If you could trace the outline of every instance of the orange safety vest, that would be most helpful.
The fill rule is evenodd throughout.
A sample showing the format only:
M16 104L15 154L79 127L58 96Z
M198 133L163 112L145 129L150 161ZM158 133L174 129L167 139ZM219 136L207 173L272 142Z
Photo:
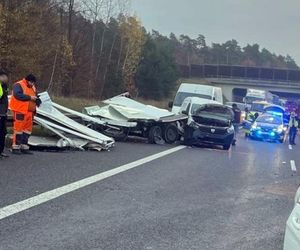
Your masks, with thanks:
M10 108L12 111L24 114L26 114L30 112L35 112L36 110L36 103L30 100L28 101L21 101L17 99L14 97L14 93L12 91L12 95L10 101ZM36 96L36 89L34 86L30 87L28 85L27 81L24 79L23 79L15 84L20 84L24 94L30 96Z

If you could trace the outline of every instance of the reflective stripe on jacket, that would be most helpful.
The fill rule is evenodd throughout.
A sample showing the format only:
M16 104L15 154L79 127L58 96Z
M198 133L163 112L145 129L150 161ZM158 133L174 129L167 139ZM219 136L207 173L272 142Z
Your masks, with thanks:
M294 127L298 128L298 122L296 118L291 118L289 122L289 127Z
M7 115L8 107L8 87L6 83L1 83L0 81L0 116L5 116Z
M21 100L16 97L16 92L15 94L13 89L10 103L10 109L15 112L20 112L18 113L26 114L29 112L35 112L36 110L36 104L34 101L28 100ZM24 79L14 84L16 85L17 84L22 88L23 94L29 97L34 96L36 96L36 90L34 86L29 86L27 81Z

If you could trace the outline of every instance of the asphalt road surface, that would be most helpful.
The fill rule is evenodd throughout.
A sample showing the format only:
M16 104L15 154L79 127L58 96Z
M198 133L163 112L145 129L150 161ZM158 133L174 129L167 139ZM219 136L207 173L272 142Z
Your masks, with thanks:
M210 148L188 148L176 145L172 146L149 145L144 143L118 143L111 152L73 152L55 153L37 152L32 156L13 156L8 160L0 160L0 249L6 250L13 249L135 249L198 249L224 249L233 250L238 249L273 250L282 249L286 221L293 207L293 198L299 184L300 156L298 146L291 148L286 144L251 141L241 138L237 146L228 152Z

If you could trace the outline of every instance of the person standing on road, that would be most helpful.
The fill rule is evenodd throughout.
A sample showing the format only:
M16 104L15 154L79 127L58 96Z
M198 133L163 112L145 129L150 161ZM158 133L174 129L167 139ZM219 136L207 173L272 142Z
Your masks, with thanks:
M10 108L13 112L14 120L14 124L13 128L14 132L13 140L12 153L15 154L32 154L29 150L28 141L30 136L32 132L33 124L33 118L36 112L36 107L40 104L40 100L37 95L36 86L35 88L36 78L34 75L30 74L30 75L14 84L13 88L12 95L10 102Z
M7 121L8 101L8 77L7 73L1 70L0 71L0 159L9 157L8 156L8 155L4 153L5 144L5 140L7 132L6 121Z
M235 132L234 135L234 139L232 145L236 145L237 137L237 136L239 132L239 128L241 121L241 111L238 107L237 104L233 103L232 106L232 108L234 116L233 124Z
M289 141L290 145L296 145L295 141L298 129L298 121L297 121L295 112L291 112L291 116L289 122Z

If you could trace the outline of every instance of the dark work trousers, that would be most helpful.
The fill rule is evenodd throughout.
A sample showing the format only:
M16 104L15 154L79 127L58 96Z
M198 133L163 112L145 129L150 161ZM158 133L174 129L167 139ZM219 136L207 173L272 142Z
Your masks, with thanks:
M5 116L0 116L0 154L3 153L5 145L5 139L7 132L6 123L7 117Z
M297 128L295 127L290 127L289 132L289 143L291 144L295 144L295 141L297 133Z

